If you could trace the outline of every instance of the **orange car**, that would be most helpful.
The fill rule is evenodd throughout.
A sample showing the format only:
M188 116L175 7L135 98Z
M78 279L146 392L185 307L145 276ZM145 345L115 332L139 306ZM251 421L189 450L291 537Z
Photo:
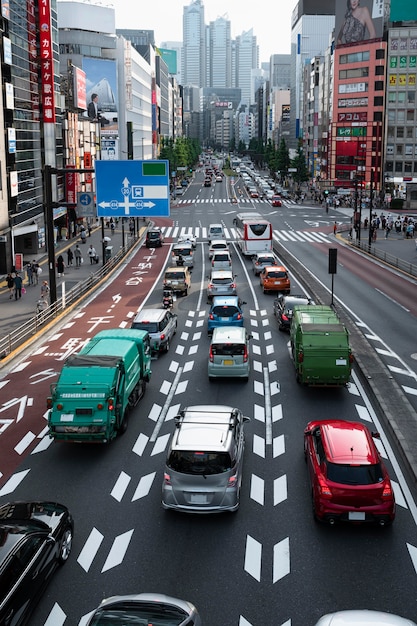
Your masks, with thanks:
M265 267L260 274L260 284L264 293L271 292L283 292L287 294L290 293L290 280L285 266L275 265Z

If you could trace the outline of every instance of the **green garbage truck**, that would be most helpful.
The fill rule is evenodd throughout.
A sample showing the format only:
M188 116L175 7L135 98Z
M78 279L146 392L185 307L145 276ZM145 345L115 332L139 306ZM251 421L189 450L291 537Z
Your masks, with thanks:
M305 385L336 386L343 386L349 382L353 359L352 353L349 343L349 332L341 322L334 310L330 306L320 305L295 305L290 330L291 353L295 367L297 381Z
M51 385L51 394L47 399L49 436L56 440L107 443L126 430L129 412L143 396L151 376L151 350L149 334L145 331L132 329L110 329L97 333L79 352L68 357L56 382Z

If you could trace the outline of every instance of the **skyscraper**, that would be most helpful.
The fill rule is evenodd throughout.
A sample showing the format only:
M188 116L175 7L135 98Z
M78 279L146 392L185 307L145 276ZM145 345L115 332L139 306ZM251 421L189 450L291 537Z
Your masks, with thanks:
M232 52L231 45L231 25L226 16L222 16L209 23L209 68L208 87L230 88L232 85L232 69L231 56Z
M182 73L183 85L191 86L206 87L206 29L204 19L204 8L202 0L193 0L189 6L184 7L183 20L183 44Z
M248 31L244 32L240 36L236 37L236 86L240 88L242 93L242 102L246 104L252 104L251 99L251 70L259 68L259 49L256 42L256 36L253 35L253 28Z

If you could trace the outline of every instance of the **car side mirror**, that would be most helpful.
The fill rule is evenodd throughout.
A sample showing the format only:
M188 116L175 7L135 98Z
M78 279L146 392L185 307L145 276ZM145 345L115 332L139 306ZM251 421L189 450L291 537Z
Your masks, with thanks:
M249 422L251 421L250 417L246 416L243 416L243 422Z

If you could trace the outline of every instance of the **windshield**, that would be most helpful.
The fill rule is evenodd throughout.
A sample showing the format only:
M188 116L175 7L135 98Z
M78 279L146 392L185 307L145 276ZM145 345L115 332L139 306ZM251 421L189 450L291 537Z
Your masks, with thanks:
M173 470L181 473L199 475L199 474L212 475L223 473L229 471L232 466L230 455L224 452L176 451L172 451L168 461L168 467Z

